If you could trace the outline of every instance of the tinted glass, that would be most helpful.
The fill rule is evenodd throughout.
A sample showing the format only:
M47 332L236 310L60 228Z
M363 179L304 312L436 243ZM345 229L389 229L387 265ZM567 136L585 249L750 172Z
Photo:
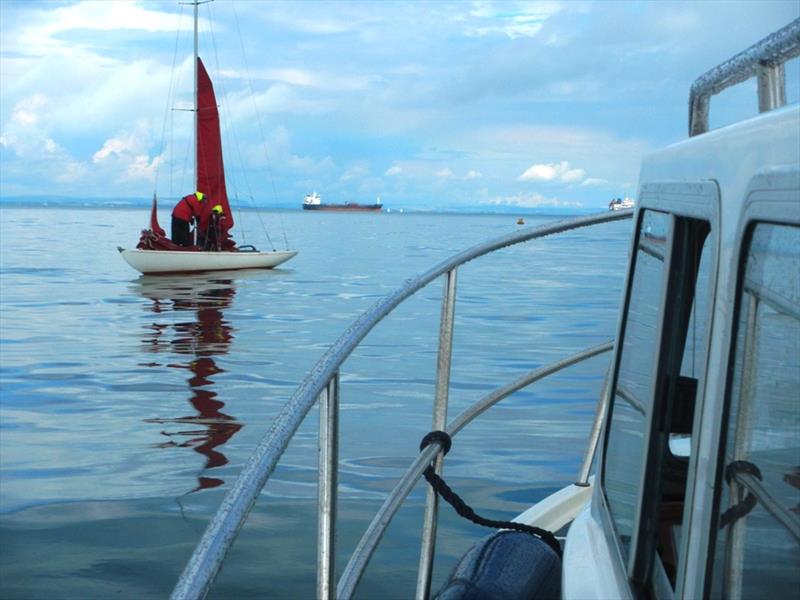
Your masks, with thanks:
M655 368L661 305L665 284L665 256L671 236L672 218L662 213L645 211L641 222L633 276L616 385L612 399L612 411L605 454L604 489L624 554L628 553L643 471L645 431L653 395L651 383Z
M800 227L759 224L754 230L745 260L744 282L740 294L733 372L729 398L728 433L724 449L723 467L730 472L757 472L762 490L755 494L735 478L729 483L721 483L718 529L714 560L712 597L796 597L800 588L800 545L798 541L800 506ZM744 510L748 496L754 507Z

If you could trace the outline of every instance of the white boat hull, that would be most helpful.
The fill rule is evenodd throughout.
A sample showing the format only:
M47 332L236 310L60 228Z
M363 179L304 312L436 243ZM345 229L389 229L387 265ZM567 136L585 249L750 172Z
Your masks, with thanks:
M144 274L199 272L206 271L273 268L287 261L296 255L297 251L249 252L215 252L193 251L175 251L124 249L118 248L122 257L131 267Z

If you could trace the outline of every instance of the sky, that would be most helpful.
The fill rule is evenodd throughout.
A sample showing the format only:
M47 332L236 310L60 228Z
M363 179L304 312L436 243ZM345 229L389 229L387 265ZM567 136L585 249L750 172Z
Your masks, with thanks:
M433 210L471 207L590 210L605 207L612 197L635 196L642 155L686 138L688 89L696 77L800 16L800 1L625 2L544 1L540 2L397 2L216 0L199 7L200 53L214 82L220 106L229 193L263 206L299 206L306 194L316 190L326 202L372 202L379 196L386 206ZM193 190L191 168L191 7L172 1L94 0L88 1L0 0L0 197L61 196L88 199L179 197ZM711 127L722 126L757 112L754 80L711 100ZM797 100L800 66L796 59L786 67L789 101Z

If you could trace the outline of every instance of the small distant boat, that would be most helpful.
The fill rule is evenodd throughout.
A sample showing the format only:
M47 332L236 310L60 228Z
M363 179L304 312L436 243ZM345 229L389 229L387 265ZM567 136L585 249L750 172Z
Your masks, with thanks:
M517 220L517 224L520 225L524 225L525 223L524 218L520 217Z
M611 200L608 206L609 210L616 211L625 209L634 208L635 204L633 200L626 196L624 199L619 198L615 198Z
M379 196L374 204L345 203L341 204L330 204L322 203L320 195L314 192L305 196L302 206L304 210L335 211L350 211L354 212L363 211L381 211L383 207Z

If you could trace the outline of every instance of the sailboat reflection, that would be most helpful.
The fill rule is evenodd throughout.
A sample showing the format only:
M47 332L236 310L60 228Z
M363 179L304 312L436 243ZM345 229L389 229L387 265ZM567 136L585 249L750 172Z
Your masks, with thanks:
M137 283L139 293L153 302L146 307L153 313L166 313L194 314L192 320L171 323L157 322L148 327L143 340L146 352L175 354L192 358L188 363L169 363L165 366L188 371L188 384L191 391L189 402L197 413L185 416L147 419L145 421L179 427L160 432L169 439L156 447L189 447L206 457L204 470L222 466L229 462L220 449L243 426L235 418L221 411L225 405L213 389L215 375L224 372L215 362L215 357L226 354L234 338L234 328L225 320L223 311L231 306L235 292L232 280L200 275L170 277L141 277ZM190 492L216 487L224 483L221 478L198 475L198 486ZM151 362L147 366L163 366L157 362Z

